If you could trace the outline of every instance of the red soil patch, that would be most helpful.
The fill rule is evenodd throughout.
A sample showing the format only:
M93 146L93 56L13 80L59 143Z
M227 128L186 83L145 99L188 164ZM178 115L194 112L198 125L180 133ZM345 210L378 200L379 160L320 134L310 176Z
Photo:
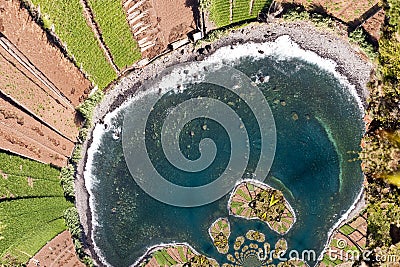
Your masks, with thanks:
M363 28L373 37L377 40L379 40L381 36L381 28L384 23L385 18L385 14L384 10L380 10L380 11L370 18L363 24Z
M127 14L127 19L135 39L139 42L143 58L152 58L162 53L170 43L186 38L187 33L193 31L196 27L192 10L191 4L185 4L196 1L176 0L123 0L123 6Z
M71 155L74 148L74 143L66 138L57 133L42 123L21 110L7 101L4 97L0 96L0 124L3 130L1 147L11 151L17 154L21 154L45 163L51 163L58 166L65 166L68 157ZM9 129L9 133L17 133L17 136L10 138L13 135L7 135L7 129ZM19 135L19 141L15 138Z
M194 23L193 13L191 7L186 5L187 0L153 0L153 5L161 31L163 35L164 39L168 44L185 38L187 33L195 29L196 27Z
M75 249L72 240L71 235L69 231L65 231L53 239L48 243L32 258L30 260L27 266L30 267L38 267L36 266L47 267L54 266L61 267L84 267L85 265L81 262L79 260L75 252Z
M0 16L2 20L0 27L0 31L39 69L75 107L85 99L90 91L91 84L83 75L75 65L66 58L64 56L59 49L50 43L44 31L32 19L26 10L20 8L20 1L12 0L10 1L0 0Z
M22 105L31 112L56 129L71 140L75 140L79 131L80 121L74 108L65 103L62 98L53 92L52 92L40 81L27 70L4 49L0 46L0 74L2 78L0 81L0 91Z

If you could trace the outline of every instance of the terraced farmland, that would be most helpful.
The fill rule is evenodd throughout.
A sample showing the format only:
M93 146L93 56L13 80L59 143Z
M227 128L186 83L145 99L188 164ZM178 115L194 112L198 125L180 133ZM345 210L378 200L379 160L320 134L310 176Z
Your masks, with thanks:
M92 81L97 84L100 88L104 88L117 77L117 75L103 53L95 36L90 27L89 27L83 14L83 7L79 1L80 0L31 0L36 7L40 7L41 12L47 15L55 27L55 31L58 36L66 45L69 53L73 55L77 63L80 64L87 73Z
M65 200L63 192L59 182L59 171L47 165L9 155L4 153L0 153L0 259L6 256L16 259L17 262L25 263L51 239L66 228L62 215L67 208L73 206L73 204Z
M140 49L136 40L134 40L126 19L125 13L122 7L121 1L105 0L88 0L89 4L94 14L95 19L99 26L105 43L111 52L113 59L118 68L121 69L131 65L141 58Z
M213 22L219 27L227 26L229 24L247 20L257 18L258 14L265 8L269 6L271 2L270 0L212 0L210 11L210 17Z
M39 74L48 78L48 83L54 91L59 91L75 107L85 100L90 91L91 85L90 81L86 79L81 71L69 60L65 57L58 47L50 43L48 38L42 29L30 15L28 11L20 6L22 4L17 0L10 1L1 1L0 16L2 19L2 33L5 37L3 41L8 41L9 45L22 57L26 58L25 62L29 62L37 69Z

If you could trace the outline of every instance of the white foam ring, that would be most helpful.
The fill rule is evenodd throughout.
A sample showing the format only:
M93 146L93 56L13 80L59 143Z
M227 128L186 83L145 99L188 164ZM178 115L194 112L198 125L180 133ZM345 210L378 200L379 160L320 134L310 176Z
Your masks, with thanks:
M316 65L320 68L332 74L343 86L347 88L352 98L356 101L359 108L361 116L364 114L364 108L361 99L357 93L355 86L350 83L347 78L336 70L338 64L331 59L323 58L313 51L304 50L287 35L278 37L274 42L255 43L250 42L232 47L228 46L220 48L213 54L201 62L196 64L196 67L190 70L192 73L196 70L198 74L202 68L213 66L217 68L223 64L232 66L243 57L251 57L255 59L259 59L267 57L272 57L278 62L293 59L299 59L308 63ZM100 146L102 137L105 133L111 130L116 130L111 127L106 128L105 125L112 125L112 119L122 110L138 99L150 93L158 93L159 88L151 88L148 90L139 92L135 96L128 99L119 107L105 116L104 124L97 124L93 131L92 143L87 152L87 160L84 172L85 185L89 193L89 202L92 218L92 231L91 235L93 240L94 249L103 264L107 266L111 266L106 260L101 250L97 245L94 238L97 228L102 228L99 223L95 205L94 190L99 184L99 180L93 175L92 170L93 160ZM177 88L188 76L183 74L183 69L179 69L173 70L173 74L179 74L162 81L160 85L163 93L172 88ZM347 219L348 215L355 205L355 203L329 231L328 236L331 236L335 228ZM361 195L361 192L355 202L356 204ZM258 52L263 50L263 53Z

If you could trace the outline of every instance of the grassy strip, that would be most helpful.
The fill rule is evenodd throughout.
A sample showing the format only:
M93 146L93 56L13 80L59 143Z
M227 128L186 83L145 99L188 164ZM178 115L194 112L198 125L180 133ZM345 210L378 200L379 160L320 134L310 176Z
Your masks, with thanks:
M45 179L59 182L59 171L51 166L36 162L32 160L24 159L20 157L7 154L8 153L0 153L0 178L5 178L6 175L14 175L39 179Z
M140 49L136 40L134 40L128 24L126 20L126 16L121 4L121 1L109 0L88 0L90 6L94 14L96 22L98 23L105 43L111 52L113 59L118 68L121 69L131 65L141 58Z
M61 187L58 181L52 181L32 178L28 180L28 177L11 175L7 175L7 179L0 178L0 199L5 198L9 199L21 197L32 196L51 196L55 194L59 195Z
M65 44L67 47L68 53L72 54L78 64L81 64L82 68L86 71L89 76L89 78L101 88L105 87L117 77L116 74L111 66L107 61L105 56L99 45L95 36L91 29L86 22L83 12L83 8L79 1L80 0L31 0L36 7L40 7L41 12L45 14L46 18L54 24L56 33Z

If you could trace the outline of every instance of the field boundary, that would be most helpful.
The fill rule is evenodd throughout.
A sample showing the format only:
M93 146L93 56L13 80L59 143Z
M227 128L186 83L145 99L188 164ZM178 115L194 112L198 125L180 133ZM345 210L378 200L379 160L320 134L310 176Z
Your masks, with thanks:
M88 0L79 0L79 1L83 8L83 15L87 23L92 30L107 60L110 64L118 76L120 75L120 71L116 65L114 61L111 53L109 49L106 45L102 37L99 26L95 20L94 17L93 12L90 7L87 1Z

